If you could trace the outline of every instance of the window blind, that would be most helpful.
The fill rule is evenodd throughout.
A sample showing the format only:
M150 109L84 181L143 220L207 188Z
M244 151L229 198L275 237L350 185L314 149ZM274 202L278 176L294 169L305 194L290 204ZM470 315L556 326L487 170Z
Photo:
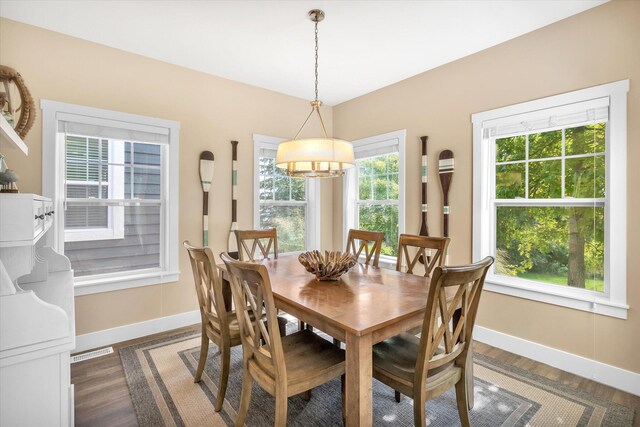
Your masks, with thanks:
M99 138L129 141L167 144L169 141L169 129L161 127L152 126L129 122L112 120L66 113L58 113L58 131L64 133Z
M603 97L582 102L564 105L552 108L488 120L482 123L483 133L484 138L500 137L510 135L539 132L548 129L575 126L588 123L609 121L609 97Z
M259 157L270 158L274 158L276 157L277 149L275 148L267 148L261 147L259 150Z
M378 141L368 144L362 144L354 145L354 153L355 159L361 159L373 157L392 153L399 152L399 140L396 138L383 141Z

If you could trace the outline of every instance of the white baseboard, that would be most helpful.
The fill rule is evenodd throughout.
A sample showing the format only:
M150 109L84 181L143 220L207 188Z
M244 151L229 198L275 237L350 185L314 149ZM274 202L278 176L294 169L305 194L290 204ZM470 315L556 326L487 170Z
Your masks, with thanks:
M574 374L624 391L640 397L640 374L560 350L483 327L475 325L473 335L474 339L501 349L511 352Z
M192 311L136 323L76 336L76 348L72 352L77 353L103 346L108 345L141 337L198 323L201 321L199 309Z

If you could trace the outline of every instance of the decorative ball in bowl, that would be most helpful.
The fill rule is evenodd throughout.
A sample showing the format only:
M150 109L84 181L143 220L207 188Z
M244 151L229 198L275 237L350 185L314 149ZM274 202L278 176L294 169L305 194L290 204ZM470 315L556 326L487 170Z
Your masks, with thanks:
M324 254L317 250L301 253L298 257L299 262L304 266L307 271L315 275L317 280L324 281L334 281L339 280L340 276L345 273L356 264L356 258L351 254L338 251L325 251Z

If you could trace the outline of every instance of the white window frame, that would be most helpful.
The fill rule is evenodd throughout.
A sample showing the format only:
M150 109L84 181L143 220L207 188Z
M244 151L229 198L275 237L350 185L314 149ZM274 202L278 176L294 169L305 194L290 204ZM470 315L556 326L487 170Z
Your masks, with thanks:
M360 149L372 150L393 144L398 144L398 157L399 161L398 166L398 219L399 235L405 232L405 200L406 186L405 159L406 161L405 151L406 129L403 129L352 141L353 146L356 151ZM345 170L345 179L343 179L343 226L342 247L346 246L346 239L349 229L358 228L358 174L357 167ZM395 269L396 262L397 258L386 255L380 255L379 266L384 268Z
M608 97L609 109L605 155L605 199L597 199L605 205L605 292L553 285L526 279L495 274L495 264L487 274L484 289L490 291L599 314L626 319L628 307L627 302L626 252L627 240L626 216L627 210L627 175L626 171L627 133L627 93L629 89L629 80L624 80L478 113L472 115L473 135L473 259L478 260L488 255L495 256L495 169L492 169L494 152L490 143L493 139L484 134L490 122L507 121L510 116L530 113L534 115L541 110L571 108L570 104L586 102Z
M305 250L312 250L320 248L320 206L319 202L320 192L320 179L305 179L305 186L306 202L300 202L300 204L306 204L305 219L306 223L305 238L306 246ZM253 191L254 195L253 222L253 228L260 229L260 174L259 161L261 149L277 150L279 144L286 140L281 138L257 134L253 134L254 152L254 182ZM287 205L295 204L295 202L286 202Z
M96 240L115 240L124 238L124 208L109 206L107 213L108 222L107 227L99 228L73 229L65 229L65 242L72 242ZM109 166L108 197L118 199L124 198L124 172L122 169ZM108 160L109 164L116 163L120 164L124 163L124 141L114 141L109 145ZM91 183L80 181L66 180L66 185L86 185Z
M161 167L163 171L161 201L161 218L160 267L154 268L74 278L74 291L76 296L179 281L179 242L178 237L179 215L179 122L108 110L42 99L40 105L42 112L42 185L43 195L53 200L56 212L52 231L47 238L47 243L60 253L64 253L65 232L64 227L65 167L65 141L59 136L58 125L61 116L67 117L72 116L89 118L96 121L110 124L119 123L124 128L131 128L150 132L154 129L159 129L168 135L168 143L161 146L162 154L162 162Z

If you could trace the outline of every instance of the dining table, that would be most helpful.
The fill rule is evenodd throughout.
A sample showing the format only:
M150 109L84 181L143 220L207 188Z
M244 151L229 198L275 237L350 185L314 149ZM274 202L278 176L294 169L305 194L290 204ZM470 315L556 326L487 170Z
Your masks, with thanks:
M267 259L260 261L268 270L274 299L276 307L288 313L309 325L345 343L345 405L347 426L372 426L372 346L394 335L421 325L424 318L431 278L358 263L336 281L319 281L300 264L297 253L281 255L275 259ZM470 380L467 385L469 399L473 397L473 375L469 375ZM226 266L218 264L222 277L226 283ZM469 352L468 370L472 368L472 352Z

